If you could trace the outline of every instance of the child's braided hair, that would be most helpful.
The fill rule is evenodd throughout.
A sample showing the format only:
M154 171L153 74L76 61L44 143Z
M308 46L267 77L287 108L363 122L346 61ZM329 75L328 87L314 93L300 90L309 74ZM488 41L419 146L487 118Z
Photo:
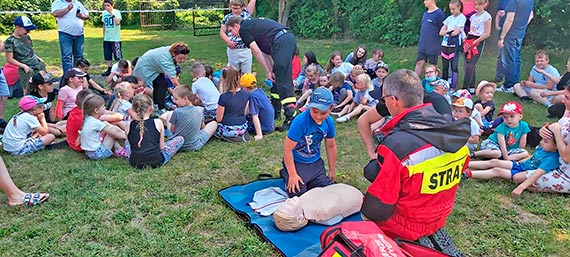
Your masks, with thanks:
M145 94L139 94L135 96L133 100L132 107L135 112L137 116L136 119L138 120L139 124L138 123L139 131L139 140L137 144L139 148L140 147L144 136L145 127L144 126L144 121L145 115L149 109L153 107L153 102L150 96L149 96Z

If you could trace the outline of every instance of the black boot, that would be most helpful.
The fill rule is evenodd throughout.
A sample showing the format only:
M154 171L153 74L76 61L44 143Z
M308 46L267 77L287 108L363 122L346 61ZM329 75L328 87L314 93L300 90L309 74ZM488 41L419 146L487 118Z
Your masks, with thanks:
M284 109L285 119L282 126L276 128L277 131L287 131L289 128L292 121L294 117L295 112L295 108L294 104L291 104L286 107L282 108Z
M101 74L101 76L106 77L110 75L111 71L111 67L108 67L106 71Z
M281 109L282 107L280 99L272 98L271 99L271 103L274 109L274 120L281 120Z

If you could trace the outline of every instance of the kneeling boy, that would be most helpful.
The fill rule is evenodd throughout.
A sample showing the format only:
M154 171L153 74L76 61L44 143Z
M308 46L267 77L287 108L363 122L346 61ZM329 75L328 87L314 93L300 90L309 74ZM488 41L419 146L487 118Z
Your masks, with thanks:
M296 116L292 122L283 146L283 157L284 167L281 171L281 175L285 180L287 190L290 197L295 196L300 196L305 192L315 187L323 187L328 185L335 180L336 170L336 162L337 150L335 138L336 131L335 130L334 121L330 115L334 101L332 93L327 89L323 87L319 87L313 93L310 98L308 107L311 111L306 111ZM325 139L325 143L329 170L329 175L327 178L324 163L321 157L320 151L320 147L322 139Z

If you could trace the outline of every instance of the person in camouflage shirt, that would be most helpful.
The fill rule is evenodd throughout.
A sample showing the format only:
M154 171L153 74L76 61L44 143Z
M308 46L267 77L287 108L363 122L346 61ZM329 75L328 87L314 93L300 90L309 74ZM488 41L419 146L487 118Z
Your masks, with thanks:
M24 89L25 93L27 93L30 78L37 73L45 70L45 65L41 59L34 53L31 37L29 36L29 32L37 28L27 16L18 16L14 22L15 28L13 33L6 39L5 44L6 60L7 62L19 67L18 73L21 84Z

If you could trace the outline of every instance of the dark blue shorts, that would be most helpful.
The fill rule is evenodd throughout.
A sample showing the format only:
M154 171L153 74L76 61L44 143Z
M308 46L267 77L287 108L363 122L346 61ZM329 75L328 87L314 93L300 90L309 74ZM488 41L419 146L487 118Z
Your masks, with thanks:
M514 176L514 175L518 173L526 171L527 170L523 170L520 164L516 161L512 161L511 178L512 181Z
M330 185L330 180L326 174L326 170L324 166L324 162L321 157L320 159L313 163L307 164L302 163L294 162L297 173L301 178L304 183L299 185L300 191L293 193L288 192L289 197L298 196L313 188L318 187L324 187ZM281 177L283 177L287 185L289 176L284 164L283 163L283 168L280 172Z
M122 54L122 42L103 41L103 45L104 55L104 59L107 61L111 61L114 56L115 61L117 61L123 59Z

